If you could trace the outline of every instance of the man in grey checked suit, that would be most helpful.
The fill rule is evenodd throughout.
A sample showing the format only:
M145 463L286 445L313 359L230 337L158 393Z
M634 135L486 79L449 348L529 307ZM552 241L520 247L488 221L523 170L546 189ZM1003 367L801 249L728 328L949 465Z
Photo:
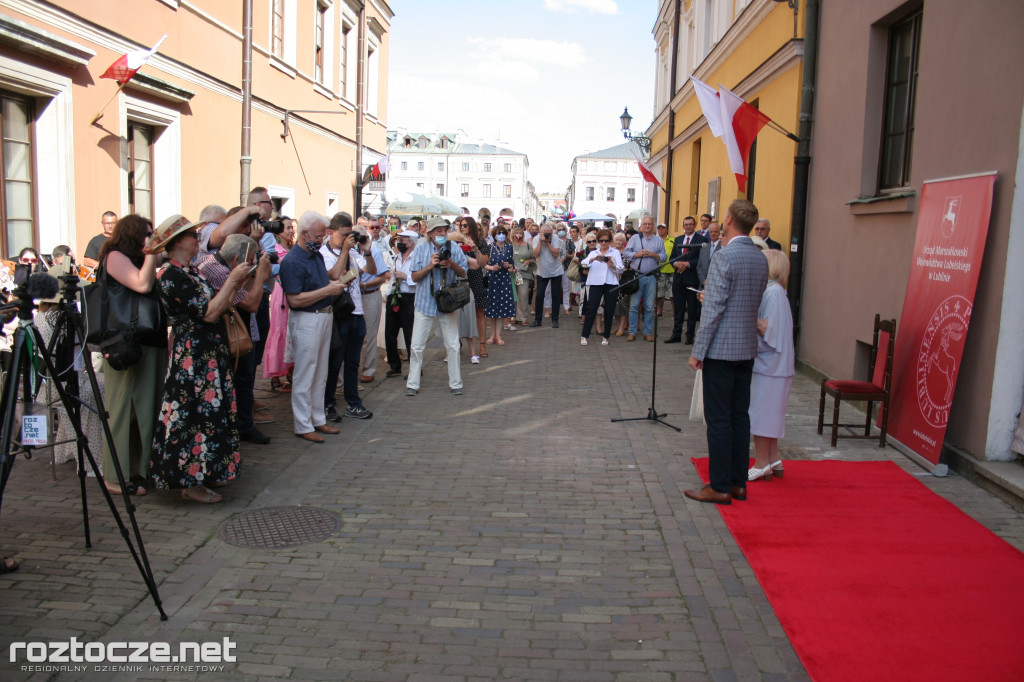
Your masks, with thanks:
M698 490L685 490L686 497L703 502L731 504L732 499L745 500L750 439L749 405L752 370L758 347L757 314L768 277L768 262L749 235L759 215L756 207L747 200L735 200L730 206L724 222L723 240L726 245L712 258L705 286L705 297L700 328L688 363L694 370L703 369L703 395L708 444L710 484Z

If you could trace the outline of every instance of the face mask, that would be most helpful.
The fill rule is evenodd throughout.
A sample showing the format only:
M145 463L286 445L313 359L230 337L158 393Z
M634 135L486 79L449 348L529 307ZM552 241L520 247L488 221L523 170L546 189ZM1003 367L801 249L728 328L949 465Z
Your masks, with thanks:
M495 240L500 243L502 243L506 241L506 235L504 234L499 234L495 236Z
M408 245L404 242L400 242L396 244L396 246L397 250L401 253L405 253L408 249Z
M567 234L566 233L564 230L561 230L557 232L557 233L559 237L563 237Z
M305 242L305 246L307 250L312 251L310 252L318 251L321 246L321 242L314 240L310 240Z
M439 246L443 246L447 241L447 237L442 235L443 236L435 236L434 239L435 243Z

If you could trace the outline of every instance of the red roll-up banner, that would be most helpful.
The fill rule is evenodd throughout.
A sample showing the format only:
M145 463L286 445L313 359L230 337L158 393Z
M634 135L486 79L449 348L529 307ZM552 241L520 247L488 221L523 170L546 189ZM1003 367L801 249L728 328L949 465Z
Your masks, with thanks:
M933 463L938 463L970 321L990 219L995 172L957 178L927 181L923 183L917 232L909 281L897 333L888 431L893 438Z

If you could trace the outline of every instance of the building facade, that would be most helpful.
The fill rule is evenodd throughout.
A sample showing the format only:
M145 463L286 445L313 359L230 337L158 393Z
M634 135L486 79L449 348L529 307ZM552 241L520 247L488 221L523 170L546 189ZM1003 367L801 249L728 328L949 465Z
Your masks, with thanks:
M977 291L946 432L946 457L959 450L979 459L1012 460L1011 443L1024 396L1024 308L1019 299L1024 283L1024 194L1017 190L1024 179L1024 80L992 65L1024 64L1024 46L1017 35L1024 24L1024 4L987 0L972 3L969 13L955 0L866 0L856 3L822 2L809 206L799 353L804 362L830 376L846 378L865 366L874 315L900 320L910 271L923 181L998 171Z
M631 142L575 157L572 164L572 178L569 201L570 210L577 215L593 211L605 214L613 214L618 223L624 225L629 214L647 206L647 183L643 180L635 157L630 150Z
M246 30L242 3L166 0L0 0L0 86L5 144L2 207L5 227L0 245L6 257L29 245L45 251L63 243L82 253L88 240L99 231L102 212L140 213L158 222L177 212L195 219L204 205L215 203L229 207L237 204L248 187L242 187L243 167L249 165L249 186L267 186L281 213L294 216L308 209L327 213L356 207L357 163L374 164L385 150L389 29L393 13L384 0L252 0L251 115L248 158L243 158L243 49ZM99 77L126 52L152 47L166 33L160 49L122 90L115 81Z
M681 232L682 218L707 213L720 221L723 208L736 198L750 199L757 205L762 216L771 219L772 238L787 246L790 240L796 144L782 134L766 128L758 136L750 155L746 193L740 191L730 167L725 146L708 128L688 76L692 75L714 88L725 86L789 131L797 131L801 88L803 43L803 1L796 10L773 0L661 0L654 30L656 59L655 117L646 134L653 140L649 165L663 183L651 206L659 221L668 223L672 235Z
M539 206L534 188L528 178L529 160L526 154L489 144L465 142L457 133L419 133L393 130L388 132L387 152L389 156L386 189L387 197L407 192L443 197L476 216L480 208L488 208L495 216L501 208L511 208L517 217L536 216Z

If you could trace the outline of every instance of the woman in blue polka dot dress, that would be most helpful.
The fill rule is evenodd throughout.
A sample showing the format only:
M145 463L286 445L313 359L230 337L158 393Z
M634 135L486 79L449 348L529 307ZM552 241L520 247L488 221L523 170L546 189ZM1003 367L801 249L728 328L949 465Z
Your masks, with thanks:
M507 241L508 233L504 225L494 229L494 243L491 248L488 264L485 268L488 273L489 285L488 283L486 315L491 321L491 335L485 343L489 344L506 345L501 337L502 319L515 316L515 304L511 274L514 269L513 246Z

